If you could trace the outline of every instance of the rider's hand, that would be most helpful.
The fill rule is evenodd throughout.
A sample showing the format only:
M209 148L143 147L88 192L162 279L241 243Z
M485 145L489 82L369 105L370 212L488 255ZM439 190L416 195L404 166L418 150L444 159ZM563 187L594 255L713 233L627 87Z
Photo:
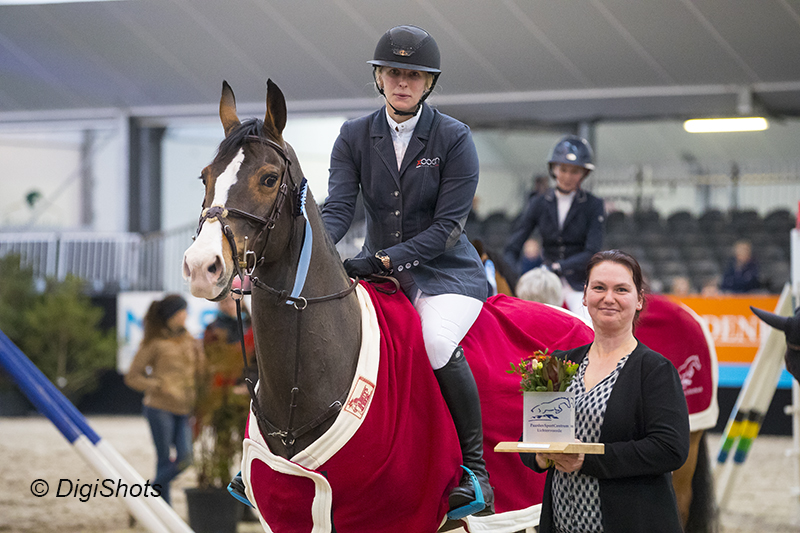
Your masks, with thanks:
M354 278L364 278L372 274L383 274L387 273L381 260L373 256L366 256L368 257L363 257L344 260L343 265L348 275Z

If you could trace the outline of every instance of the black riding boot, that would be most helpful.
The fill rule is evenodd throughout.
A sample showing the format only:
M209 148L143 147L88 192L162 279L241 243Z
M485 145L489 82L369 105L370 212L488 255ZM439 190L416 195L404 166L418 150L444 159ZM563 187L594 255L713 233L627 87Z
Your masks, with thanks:
M494 513L494 496L483 456L483 440L481 410L477 386L461 346L457 346L446 366L434 371L444 398L447 404L454 422L461 447L463 464L473 472L479 481L486 505L485 509L475 515L486 515ZM453 490L449 497L449 505L451 510L467 505L476 498L470 478L465 472L458 487Z

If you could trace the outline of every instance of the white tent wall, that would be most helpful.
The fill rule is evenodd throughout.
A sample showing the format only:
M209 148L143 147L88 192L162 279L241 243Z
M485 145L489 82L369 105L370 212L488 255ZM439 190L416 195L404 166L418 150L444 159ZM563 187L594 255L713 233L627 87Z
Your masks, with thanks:
M766 132L698 135L684 132L678 122L596 124L594 132L597 169L586 182L586 187L609 201L609 208L631 211L640 192L642 205L660 211L663 216L684 209L699 214L708 207L726 210L735 207L758 210L762 215L779 207L795 212L800 194L800 159L796 156L794 139L800 138L800 120L774 121ZM123 121L104 121L94 128L78 123L71 129L67 127L0 131L0 166L3 170L0 230L75 230L124 232L127 228L128 191L126 135ZM513 217L521 210L535 174L546 173L546 158L563 131L479 130L473 132L481 163L477 210L480 215L501 211ZM196 222L203 189L197 178L202 168L210 162L223 135L217 120L168 127L162 146L162 229L169 230ZM327 192L327 177L330 151L343 117L312 118L291 116L283 136L295 147L317 202L323 202ZM81 155L87 129L93 133L88 150L91 193L88 200L81 195L82 178ZM81 223L81 212L85 200L92 203L89 224ZM26 201L26 196L36 190L42 195L32 208ZM737 193L730 178L735 163L740 177Z

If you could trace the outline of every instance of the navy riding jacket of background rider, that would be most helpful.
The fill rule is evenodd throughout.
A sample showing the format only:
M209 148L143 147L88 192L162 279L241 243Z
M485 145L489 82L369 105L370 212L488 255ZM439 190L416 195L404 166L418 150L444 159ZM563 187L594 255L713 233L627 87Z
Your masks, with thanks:
M585 280L585 268L592 255L602 250L604 232L605 210L603 200L581 189L577 190L562 227L558 224L558 205L554 189L550 189L543 194L538 194L531 198L517 221L505 248L504 255L509 264L516 265L524 243L537 226L542 237L543 256L546 264L559 263L563 276L574 290L582 291Z
M419 119L399 170L385 106L371 114L344 123L332 150L328 197L322 210L323 221L334 243L344 237L353 220L359 191L363 194L366 211L366 239L360 256L371 256L381 249L390 257L395 272L409 274L420 290L430 295L459 294L486 301L487 293L485 274L480 258L464 232L464 227L478 183L479 163L469 127L423 103Z

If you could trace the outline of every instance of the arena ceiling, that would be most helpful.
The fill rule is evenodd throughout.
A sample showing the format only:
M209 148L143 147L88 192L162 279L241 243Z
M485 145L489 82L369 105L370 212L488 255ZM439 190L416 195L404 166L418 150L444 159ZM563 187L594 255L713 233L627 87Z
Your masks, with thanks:
M367 61L380 35L394 24L413 23L433 33L442 51L444 72L433 101L439 108L474 126L530 127L582 122L760 114L778 118L800 115L800 6L796 0L750 0L731 2L716 0L511 0L270 0L124 0L33 5L0 5L0 122L117 116L121 113L153 119L215 115L223 78L234 87L241 112L263 113L266 78L271 78L284 90L291 112L353 115L377 106Z

